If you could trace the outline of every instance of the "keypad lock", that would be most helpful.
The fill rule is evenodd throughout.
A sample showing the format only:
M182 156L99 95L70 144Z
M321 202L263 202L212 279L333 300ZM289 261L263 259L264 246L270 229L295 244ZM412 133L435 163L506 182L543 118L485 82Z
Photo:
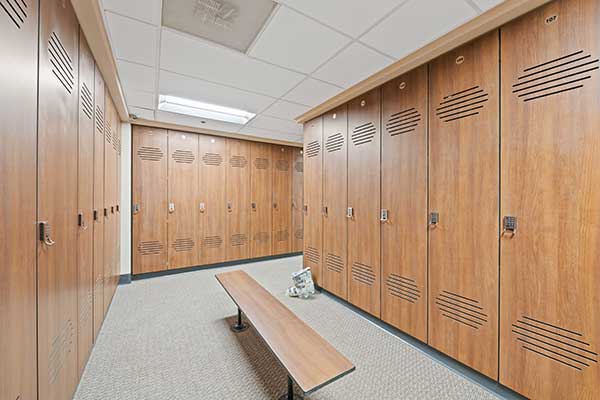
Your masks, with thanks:
M384 223L388 222L389 212L387 209L381 209L380 220L380 222Z
M431 212L429 216L429 219L428 224L433 227L435 227L438 225L439 221L439 213L437 212Z
M55 245L55 243L52 239L51 234L51 229L49 223L46 221L40 221L39 224L39 239L46 245L50 247L54 245Z
M516 233L517 229L517 218L513 216L505 216L503 219L503 236L513 237Z
M169 203L168 208L169 213L174 213L175 211L175 204L173 203Z
M347 209L347 213L346 217L350 219L354 217L354 211L352 207L348 207Z

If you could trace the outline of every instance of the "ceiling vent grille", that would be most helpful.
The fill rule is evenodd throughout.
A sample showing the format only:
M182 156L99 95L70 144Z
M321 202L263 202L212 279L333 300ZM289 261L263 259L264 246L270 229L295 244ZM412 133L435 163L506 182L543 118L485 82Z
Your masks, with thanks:
M234 18L237 12L235 7L225 2L214 0L196 0L196 4L194 8L194 14L199 18L199 22L212 25L229 30L231 30L233 26Z
M478 115L484 106L484 103L488 101L488 93L478 86L476 86L444 97L436 111L436 115L443 121L447 123L477 115Z

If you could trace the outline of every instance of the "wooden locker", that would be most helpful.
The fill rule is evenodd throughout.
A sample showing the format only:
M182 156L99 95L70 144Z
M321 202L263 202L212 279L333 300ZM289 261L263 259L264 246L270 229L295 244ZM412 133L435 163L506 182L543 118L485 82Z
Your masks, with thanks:
M323 253L322 286L327 290L342 298L347 299L348 260L347 247L348 238L347 233L347 193L348 131L348 123L347 104L327 113L323 117L323 139L324 143L323 162Z
M38 391L40 400L62 400L72 397L78 380L77 346L77 244L77 170L78 82L78 23L70 3L59 0L44 0L40 5L38 151L38 216L39 222L38 265Z
M291 240L292 192L292 149L285 146L271 145L273 166L272 171L273 182L272 203L272 255L277 255L286 254L291 252Z
M600 380L599 352L600 348L600 269L597 264L600 257L600 168L600 112L600 35L600 2L593 0L562 0L553 2L509 24L502 28L502 99L501 216L509 223L508 217L516 217L516 232L512 233L510 223L501 239L500 382L531 399L598 399Z
M349 136L348 161L348 215L350 215L348 226L348 301L375 316L380 317L380 286L381 282L380 257L380 148L381 95L380 89L375 89L350 102L348 106L348 131Z
M168 131L168 194L169 200L168 231L168 247L169 268L172 269L199 265L198 236L198 186L199 180L198 145L199 141L198 135L181 132Z
M115 216L116 180L116 155L115 148L117 139L116 124L116 111L110 95L106 91L105 98L105 157L104 164L105 168L104 181L104 216L105 220L104 229L104 275L105 279L104 286L104 313L106 314L110 305L114 292L114 271L116 259L116 220Z
M114 291L116 291L119 283L121 271L121 194L121 159L122 137L122 127L118 113L115 107L115 118L117 142L116 149L116 178L115 183L116 187L115 208L115 241L116 245L115 252L115 272Z
M93 207L93 274L94 278L93 309L94 341L95 342L104 318L104 219L103 215L104 203L104 140L105 118L104 114L105 90L104 80L99 70L96 65L95 70L95 88L94 92L95 104L94 153L93 159L94 163L93 190L94 194Z
M425 65L385 84L382 88L381 191L381 205L383 212L388 214L381 226L381 249L382 291L381 318L386 322L422 341L427 342L427 230L425 223L427 216L427 129L428 85L427 66Z
M303 264L305 268L311 268L313 279L317 285L322 285L322 188L322 166L323 156L322 152L323 120L321 116L304 124L304 175L305 179L304 190L304 202L303 207L304 219L303 223L304 231L303 243L304 247Z
M494 31L435 60L430 65L430 80L429 211L434 214L429 231L429 345L493 379L497 379L498 353L498 338L497 315L498 310L499 158L499 70L499 57L498 32Z
M206 265L224 262L226 258L226 233L227 229L226 168L227 147L225 138L212 136L199 135L199 149L200 161L199 176L200 182L199 186L200 240L200 265Z
M95 63L84 34L80 30L79 37L79 98L78 163L78 236L77 240L78 286L78 351L79 375L81 375L85 366L92 348L94 332L93 321L93 295L94 285L93 262L93 229L88 229L93 225L94 187L94 111Z
M271 240L272 218L272 175L271 145L262 143L253 142L251 145L251 214L250 218L251 224L251 258L270 256L272 249Z
M227 197L227 261L241 260L250 258L250 245L249 241L250 229L250 179L251 175L250 162L250 143L246 141L231 139L227 139L227 163L226 167Z
M132 139L133 158L132 179L133 188L132 193L132 257L133 261L132 270L133 274L140 274L160 271L168 269L168 234L167 230L168 204L167 176L168 172L167 149L167 131L163 130L138 126L133 126Z
M303 202L304 172L303 150L300 148L293 148L293 155L292 186L292 230L293 234L292 239L292 252L298 253L303 251L303 214L302 210Z
M5 9L0 12L0 51L4 56L0 66L0 118L2 125L0 140L0 220L0 323L3 328L0 337L0 399L33 399L37 398L36 331L36 227L36 153L38 34L38 1L28 1L17 5L18 9ZM46 303L49 293L47 289L44 294L45 310L54 309L52 304ZM48 99L44 99L44 110L48 113ZM48 332L49 326L47 322L42 326ZM47 352L49 339L44 348ZM49 131L44 131L45 140ZM45 89L44 96L50 96ZM43 265L49 265L46 258Z

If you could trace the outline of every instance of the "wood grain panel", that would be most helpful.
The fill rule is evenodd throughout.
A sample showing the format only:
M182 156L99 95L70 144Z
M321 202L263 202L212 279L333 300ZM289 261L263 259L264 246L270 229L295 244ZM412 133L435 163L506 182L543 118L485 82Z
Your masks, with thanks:
M251 242L251 258L271 256L272 246L271 238L272 220L272 174L271 145L259 143L251 143L251 205L250 224L251 234L250 238Z
M305 179L304 190L304 203L303 207L304 217L304 252L303 263L305 268L307 267L311 268L314 281L319 285L322 285L322 216L321 212L322 202L322 173L323 151L323 118L319 117L304 124L304 175Z
M272 255L277 255L286 254L291 252L292 223L291 219L292 213L292 176L293 152L291 147L272 145L271 147L273 164L272 173L273 180L272 205Z
M293 148L292 192L292 252L303 252L303 214L302 210L303 202L304 172L303 149Z
M247 259L250 258L250 195L251 161L250 146L249 142L233 139L227 139L227 163L226 170L227 204L227 233L226 237L227 249L226 253L228 261Z
M500 382L532 399L595 399L599 397L600 376L599 356L600 346L600 297L598 293L600 282L600 227L598 223L600 216L600 138L598 134L600 125L600 34L600 2L592 0L561 0L552 3L502 28L502 175L501 216L517 217L516 235L505 234L501 239L501 255Z
M427 231L425 223L427 216L427 132L428 83L427 66L423 66L384 85L382 89L382 146L381 179L382 183L381 208L388 211L388 221L382 223L381 230L382 296L382 319L394 326L424 342L427 341Z
M78 375L77 352L77 245L77 191L78 59L78 24L70 3L57 0L47 0L40 3L38 151L38 219L47 222L46 232L55 244L51 245L38 241L38 391L40 400L60 400L71 398L76 387Z
M168 257L167 248L168 244L167 223L168 202L167 185L168 164L167 157L167 132L163 130L133 126L133 162L132 177L133 189L132 193L133 217L132 251L133 255L133 274L139 274L167 270Z
M21 21L0 10L0 53L4 55L0 68L0 119L2 126L0 137L0 257L0 324L3 328L0 337L0 399L35 399L37 395L36 334L36 230L36 185L37 117L38 2L28 2L27 18Z
M347 232L347 211L348 199L347 186L348 176L347 172L348 150L348 118L347 107L345 105L328 113L323 116L323 242L323 251L322 284L324 288L342 298L347 299L348 264L347 243L348 239Z
M199 144L198 135L174 131L168 131L168 194L170 207L168 217L168 250L169 268L173 269L198 265L200 260L198 221L199 221L199 210L198 205L199 191L198 187L199 181L200 160L198 156Z
M499 156L498 71L499 57L498 32L492 32L433 61L430 65L430 175L429 179L430 211L439 213L439 225L430 228L429 257L429 344L441 351L492 378L497 378L498 342L497 314L498 308L498 266Z
M348 132L349 138L348 161L348 207L353 207L353 215L348 224L348 301L375 316L380 317L380 281L381 277L380 262L380 150L381 94L378 88L348 103Z

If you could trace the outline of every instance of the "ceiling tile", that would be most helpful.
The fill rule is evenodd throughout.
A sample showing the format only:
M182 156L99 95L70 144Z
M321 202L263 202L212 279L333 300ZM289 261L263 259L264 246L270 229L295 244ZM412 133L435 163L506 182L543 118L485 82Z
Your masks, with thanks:
M499 4L503 2L505 0L471 0L483 11L485 11L494 7Z
M310 73L332 56L343 47L348 44L351 39L287 7L281 6L250 51L251 56L288 68L306 73Z
M144 108L153 110L156 106L155 101L155 97L154 93L142 91L134 89L124 88L125 95L126 101L128 106L132 106Z
M331 82L343 87L347 88L359 82L392 63L394 59L383 55L359 43L354 43L335 57L313 74L313 76L326 81Z
M470 19L476 15L476 11L463 0L410 0L361 38L361 41L385 53L397 58L401 58L420 48ZM391 38L403 38L400 40L395 40Z
M369 1L359 0L281 0L281 2L320 21L353 37L358 37L379 20L389 13L395 6L406 0L373 0Z
M263 115L258 115L253 120L248 123L248 126L265 129L278 132L294 134L298 134L302 133L302 125L298 124L294 121L290 120L285 120L271 117Z
M282 119L293 120L300 115L304 113L310 109L310 107L305 106L281 100L279 100L261 114L268 116L276 117Z
M310 78L303 82L287 94L283 99L311 107L318 105L341 92L344 89Z
M156 62L157 46L157 28L151 25L128 18L110 12L106 12L108 29L116 58L155 67Z
M265 129L247 126L238 131L241 134L264 138L279 140L283 140L293 142L302 142L302 135L290 134L282 133Z
M170 95L176 96L228 107L236 108L255 113L259 113L275 101L274 98L253 93L181 75L161 70L159 84L159 94Z
M136 107L128 107L129 112L136 115L139 119L154 120L154 111L152 110Z
M156 25L160 24L161 14L161 0L103 0L103 5L106 10L114 11L114 12L150 23Z
M161 68L170 71L242 89L278 98L288 91L305 77L301 74L289 71L248 57L241 53L195 38L163 28L161 58Z
M118 71L121 83L125 87L131 89L149 92L155 92L155 70L149 67L123 61L117 60Z
M186 126L228 132L237 132L241 127L240 125L207 119L199 118L191 116L156 110L156 119L162 122L171 123Z

